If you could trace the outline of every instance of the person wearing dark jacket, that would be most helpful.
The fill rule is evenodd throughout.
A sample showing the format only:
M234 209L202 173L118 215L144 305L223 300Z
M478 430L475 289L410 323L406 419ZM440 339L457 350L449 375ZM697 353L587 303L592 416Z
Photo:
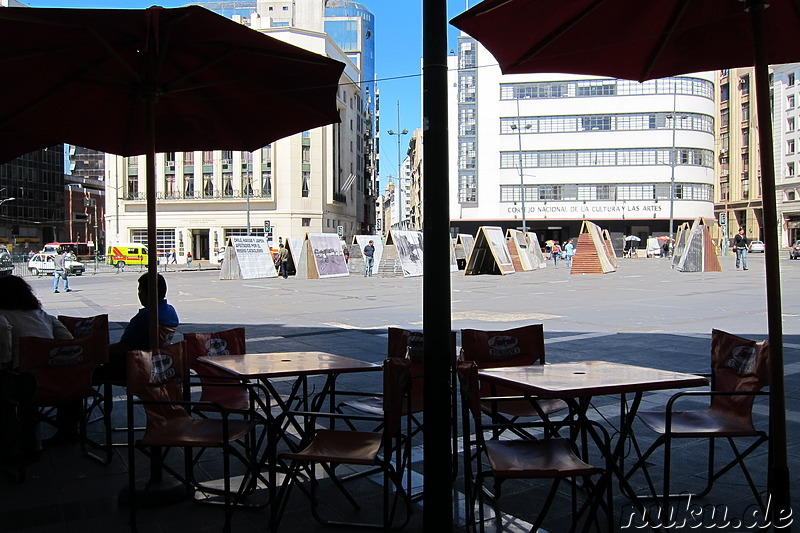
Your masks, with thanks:
M733 245L736 255L736 270L740 269L740 263L743 270L748 270L747 263L747 256L749 244L749 241L745 234L744 228L740 228L737 235L734 238Z
M372 276L372 273L374 265L374 255L375 249L373 240L370 240L367 246L365 246L363 252L365 263L364 277Z

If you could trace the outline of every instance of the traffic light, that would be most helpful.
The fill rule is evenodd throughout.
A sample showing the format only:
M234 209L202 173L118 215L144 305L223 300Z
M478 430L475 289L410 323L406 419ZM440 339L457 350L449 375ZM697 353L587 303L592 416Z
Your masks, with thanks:
M725 212L720 212L718 218L719 223L722 227L727 225L727 213Z
M272 237L272 228L271 224L269 220L265 220L264 223L264 228L265 236L268 238Z

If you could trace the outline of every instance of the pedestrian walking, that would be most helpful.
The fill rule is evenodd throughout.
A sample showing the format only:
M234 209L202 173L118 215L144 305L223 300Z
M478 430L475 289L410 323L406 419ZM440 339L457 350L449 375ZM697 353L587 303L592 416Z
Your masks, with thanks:
M371 278L372 274L374 265L374 255L375 249L373 240L370 240L364 248L363 253L365 262L364 277L370 276Z
M63 279L63 287L65 292L71 292L71 289L69 288L67 263L67 255L64 249L62 247L53 258L54 267L53 290L54 293L59 293L59 281Z
M745 234L744 228L740 227L738 233L734 238L733 247L735 249L736 257L736 270L740 270L740 263L743 270L748 270L747 263L747 256L749 244L749 241Z
M556 242L552 244L551 251L551 256L553 260L554 266L554 268L557 268L558 261L560 257L561 252L561 248L559 244Z
M171 249L170 256L170 264L177 264L177 258L176 251L175 249Z
M564 247L566 264L567 268L571 268L572 257L573 257L575 252L575 248L573 244L571 239L566 242Z
M279 244L279 257L278 257L280 268L280 273L283 278L286 279L288 278L288 250L283 244Z
M191 252L189 251L187 254L186 259L187 257L187 267L190 267L193 259Z

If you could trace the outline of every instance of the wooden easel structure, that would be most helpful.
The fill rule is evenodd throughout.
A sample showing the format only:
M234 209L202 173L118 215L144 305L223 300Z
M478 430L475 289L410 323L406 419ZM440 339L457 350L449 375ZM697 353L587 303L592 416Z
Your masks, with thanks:
M706 219L702 217L697 217L690 228L688 223L681 224L678 230L672 266L682 272L721 272L722 270L717 253L717 248L711 236L715 231L714 226L718 223L713 219Z
M506 240L513 264L516 271L530 271L539 268L539 263L535 256L531 253L529 240L527 234L523 234L523 232L515 229L508 229L506 233Z
M365 260L363 254L363 250L372 239L375 249L374 256L373 275L377 275L383 252L383 243L380 235L354 235L348 248L349 252L348 267L350 275L363 274L365 267Z
M598 225L588 221L583 221L572 262L570 274L602 274L614 272L616 268L614 264L616 261L610 239L606 238ZM614 258L613 262L609 255L609 251Z
M464 269L475 242L474 236L467 234L457 234L454 245L455 258L459 269Z
M516 272L506 242L502 228L493 226L481 226L476 236L475 243L466 265L465 275L488 274L510 274Z

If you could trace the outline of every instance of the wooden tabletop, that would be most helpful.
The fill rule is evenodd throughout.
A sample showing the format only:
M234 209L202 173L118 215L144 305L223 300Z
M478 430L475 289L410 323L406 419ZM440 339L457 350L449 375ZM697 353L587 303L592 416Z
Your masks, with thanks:
M480 379L490 383L500 384L543 397L565 398L650 391L703 386L708 384L708 380L701 376L605 361L588 361L590 362L566 363L485 369L479 371Z
M244 378L259 379L307 375L319 375L382 370L380 365L346 357L322 352L273 352L271 353L251 353L243 355L233 355L202 357L198 360L220 367Z

